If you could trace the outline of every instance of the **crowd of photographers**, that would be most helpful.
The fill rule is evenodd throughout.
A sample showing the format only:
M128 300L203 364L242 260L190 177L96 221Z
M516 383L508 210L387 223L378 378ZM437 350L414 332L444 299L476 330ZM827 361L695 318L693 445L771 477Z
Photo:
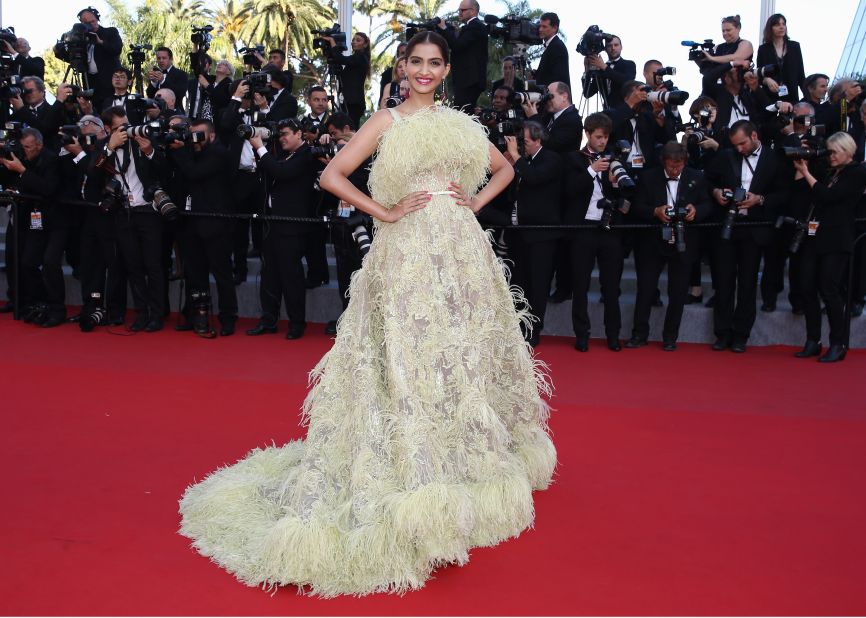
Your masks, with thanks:
M688 57L703 76L702 93L692 98L673 84L674 69L657 60L646 61L639 81L635 62L622 58L622 40L591 25L576 45L586 68L579 82L583 99L598 95L600 112L578 111L557 14L545 12L537 23L514 17L480 17L476 0L461 1L456 25L437 18L411 27L439 32L452 48L452 104L477 117L517 173L512 187L479 213L480 222L494 230L495 249L514 263L512 275L538 322L525 338L537 346L547 304L571 298L576 350L587 351L589 334L588 290L593 269L598 267L608 348L621 350L620 284L625 257L634 253L637 288L632 331L625 348L647 345L651 307L662 305L658 288L662 270L669 269L662 348L675 351L685 303L703 303L702 262L711 266L715 349L744 352L756 317L759 287L763 311L774 312L788 272L788 298L795 313L806 316L806 345L797 355L832 362L845 357L845 297L853 294L852 315L861 315L866 291L866 243L859 246L852 291L847 289L847 266L857 232L856 215L865 216L864 96L857 82L804 74L800 46L788 38L784 16L770 17L759 49L740 37L739 16L722 19L722 43L687 41ZM54 51L69 63L73 79L58 88L55 104L46 103L39 59L29 58L29 45L8 31L1 33L4 129L0 184L32 199L15 198L6 242L10 300L25 320L50 328L66 321L62 259L72 264L81 282L84 306L78 319L82 330L123 322L128 285L135 305L134 331L159 331L168 312L168 279L183 277L185 296L178 329L213 338L209 276L216 280L219 333L233 334L238 311L235 286L245 280L250 243L262 260L261 319L248 335L275 333L282 302L289 317L288 339L303 336L305 291L328 281L325 242L334 243L341 299L345 306L349 278L371 244L371 220L316 188L317 174L358 126L364 113L364 85L370 71L370 40L360 32L348 43L338 28L315 33L335 81L305 90L307 115L300 117L284 52L255 47L242 50L247 71L236 79L231 63L208 57L209 28L193 28L192 75L177 69L170 48L155 48L155 65L143 68L150 45L130 45L127 67L120 62L123 48L117 29L100 26L98 11L88 6ZM378 107L398 106L408 95L402 44L394 65L381 75ZM502 37L513 53L502 62L502 79L487 83L488 37ZM821 356L821 303L830 323L829 349ZM544 46L537 68L527 67L526 49ZM334 223L328 227L291 220L325 215ZM353 181L366 190L365 165ZM485 91L490 94L490 108L476 106Z

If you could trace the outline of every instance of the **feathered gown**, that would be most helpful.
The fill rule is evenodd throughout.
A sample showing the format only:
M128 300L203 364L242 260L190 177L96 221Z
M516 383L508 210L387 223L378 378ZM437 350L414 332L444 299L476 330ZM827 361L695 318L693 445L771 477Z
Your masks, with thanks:
M188 488L180 502L181 530L198 550L251 586L297 585L305 592L326 596L387 591L400 593L423 586L437 565L468 562L469 548L494 545L530 527L535 516L531 491L549 486L557 455L547 432L546 377L524 342L505 270L471 211L446 194L436 194L428 206L393 223L379 223L372 247L352 281L350 303L340 320L336 342L312 373L313 386L303 405L308 437L281 446L254 450L236 464L219 469ZM452 179L475 192L489 169L488 142L481 126L465 114L435 106L399 119L383 135L370 173L370 190L375 201L390 207L412 190L445 191Z

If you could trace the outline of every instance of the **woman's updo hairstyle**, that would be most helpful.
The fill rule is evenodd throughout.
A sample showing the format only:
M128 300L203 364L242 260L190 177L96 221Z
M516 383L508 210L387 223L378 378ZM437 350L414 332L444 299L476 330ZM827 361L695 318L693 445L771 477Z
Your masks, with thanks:
M407 60L416 46L420 44L432 44L438 47L446 64L450 64L450 48L445 38L437 33L430 31L422 31L413 36L408 43L404 56Z

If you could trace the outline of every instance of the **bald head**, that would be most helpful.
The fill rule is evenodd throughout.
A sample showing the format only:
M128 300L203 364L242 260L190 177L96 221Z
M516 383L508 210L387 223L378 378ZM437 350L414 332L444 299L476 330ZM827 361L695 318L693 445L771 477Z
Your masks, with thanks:
M155 93L155 97L164 100L168 109L175 109L176 105L176 97L175 93L171 90L166 88L161 88Z

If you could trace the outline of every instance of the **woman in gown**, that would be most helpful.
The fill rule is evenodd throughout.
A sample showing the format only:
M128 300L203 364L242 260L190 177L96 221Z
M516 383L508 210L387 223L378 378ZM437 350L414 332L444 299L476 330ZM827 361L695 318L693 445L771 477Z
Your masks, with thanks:
M527 316L517 313L503 267L473 214L508 185L514 172L470 116L433 104L435 90L449 71L447 42L439 35L424 31L411 40L407 52L411 97L398 108L376 112L331 163L321 178L323 188L374 216L378 232L361 270L352 277L350 305L341 317L335 343L311 374L312 388L303 405L308 437L281 446L255 450L236 464L219 469L187 490L180 502L181 530L197 549L250 586L298 585L301 591L324 596L405 591L422 587L436 567L449 563L466 564L469 548L494 545L531 527L535 515L531 491L549 486L557 456L547 432L547 379L522 338L519 322ZM347 176L375 151L370 177L371 199L353 187ZM475 194L490 170L490 182Z

